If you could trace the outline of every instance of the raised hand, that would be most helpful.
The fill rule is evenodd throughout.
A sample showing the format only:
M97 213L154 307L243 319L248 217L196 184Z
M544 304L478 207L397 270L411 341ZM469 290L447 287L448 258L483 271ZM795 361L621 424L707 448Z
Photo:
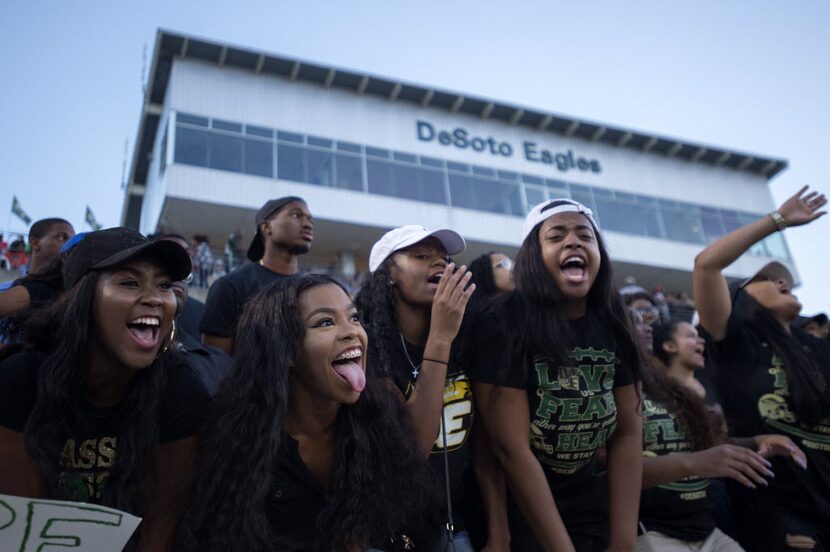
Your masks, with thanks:
M689 467L694 474L703 477L728 477L736 480L748 487L755 488L755 483L767 486L766 477L774 477L773 473L769 468L771 464L762 456L758 453L746 448L729 444L723 444L698 452L688 454Z
M430 333L430 338L440 339L449 342L454 340L458 332L468 301L475 289L475 284L468 285L472 274L463 265L455 270L455 263L449 263L446 268L439 283L432 305Z
M827 199L824 194L814 191L805 194L808 190L809 186L804 186L801 190L787 200L779 207L778 211L784 218L788 226L798 226L806 224L826 214L826 210L823 211L819 210L827 204Z

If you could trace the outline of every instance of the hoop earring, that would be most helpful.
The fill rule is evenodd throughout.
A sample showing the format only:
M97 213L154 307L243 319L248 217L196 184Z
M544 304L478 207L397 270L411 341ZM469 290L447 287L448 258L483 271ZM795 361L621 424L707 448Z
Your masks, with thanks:
M163 347L160 352L159 355L166 353L170 346L173 342L175 338L176 332L176 322L174 317L172 322L172 326L168 341Z

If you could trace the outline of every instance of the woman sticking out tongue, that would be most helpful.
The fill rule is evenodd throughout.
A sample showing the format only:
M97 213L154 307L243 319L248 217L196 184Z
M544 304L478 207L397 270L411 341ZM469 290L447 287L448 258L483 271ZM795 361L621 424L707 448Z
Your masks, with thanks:
M398 547L410 537L401 535L404 522L423 510L424 474L401 403L379 378L366 373L367 338L357 310L342 285L327 276L313 274L281 280L264 288L247 304L236 330L234 368L219 390L197 465L198 489L192 494L188 512L180 527L176 550L268 551L275 550L302 550L361 551L369 547L385 548L394 541Z

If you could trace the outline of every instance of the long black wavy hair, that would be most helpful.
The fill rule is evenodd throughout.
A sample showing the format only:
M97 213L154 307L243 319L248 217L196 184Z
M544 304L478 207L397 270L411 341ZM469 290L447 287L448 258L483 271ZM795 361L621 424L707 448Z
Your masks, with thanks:
M722 420L720 416L710 411L704 399L693 392L667 374L668 367L671 363L671 356L663 347L664 343L674 341L678 327L684 321L674 321L656 326L653 336L653 356L647 358L643 373L643 389L646 395L666 408L678 418L692 444L694 451L704 450L718 444L725 436L721 432Z
M222 384L214 400L213 412L205 431L194 481L200 481L190 496L190 505L178 530L176 550L271 551L278 538L267 518L265 504L271 490L274 470L282 450L289 393L289 368L300 355L305 329L299 314L299 299L304 292L319 285L336 285L347 292L339 282L325 275L311 274L277 281L263 289L249 301L240 318L235 339L235 354L232 372ZM416 452L413 434L400 401L380 379L368 373L364 390L355 405L343 405L337 414L335 451L332 461L331 487L324 507L316 519L317 539L312 545L316 550L338 551L388 543L409 520L424 508L423 465Z
M23 331L29 338L28 344L44 356L39 371L36 403L24 429L24 441L27 451L45 481L47 497L55 499L75 500L59 483L61 470L59 458L73 427L83 427L81 409L85 393L85 374L88 357L88 345L95 329L91 314L99 272L94 271L85 275L49 309L31 317ZM116 457L100 499L101 504L141 516L145 490L154 477L155 458L158 445L158 408L168 369L175 361L175 353L168 351L159 355L150 367L137 372L119 406L119 424L115 435L117 444ZM133 550L139 536L135 534L125 550Z
M775 354L780 358L787 375L787 386L790 397L788 404L800 421L809 425L814 425L830 417L830 389L827 382L830 377L830 366L827 366L828 358L820 358L814 339L801 329L791 327L791 333L787 333L773 313L761 305L745 292L737 294L733 309L760 338L769 344ZM731 391L721 386L724 396Z
M499 320L508 344L504 351L506 363L518 351L528 350L538 354L544 353L558 365L570 364L568 353L575 344L576 336L572 334L571 326L565 314L567 301L545 265L538 232L543 223L538 223L525 239L515 259L513 273L516 290L502 297L505 315ZM600 232L594 229L601 260L597 277L588 293L586 315L592 323L607 329L615 341L617 358L626 366L635 380L641 380L643 355L635 337L636 331L633 327L622 302L612 283L613 275L610 259Z

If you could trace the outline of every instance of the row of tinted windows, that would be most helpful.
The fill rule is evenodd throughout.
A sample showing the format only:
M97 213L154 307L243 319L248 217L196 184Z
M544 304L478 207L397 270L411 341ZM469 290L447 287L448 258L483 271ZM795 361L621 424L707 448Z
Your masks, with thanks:
M757 218L757 214L708 207L508 171L498 170L368 146L179 113L177 117L174 161L180 163L324 186L522 217L535 204L556 197L570 197L591 208L604 229L626 233L704 245ZM751 254L788 259L790 254L780 234L775 234L753 247Z

